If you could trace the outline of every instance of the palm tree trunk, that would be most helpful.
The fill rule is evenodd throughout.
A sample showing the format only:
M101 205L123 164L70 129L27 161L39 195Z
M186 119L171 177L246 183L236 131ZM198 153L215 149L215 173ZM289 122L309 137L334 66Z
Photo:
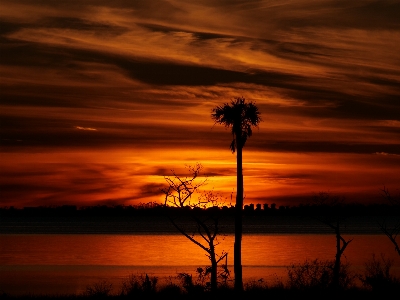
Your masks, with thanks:
M211 292L214 293L217 291L217 276L218 278L217 270L218 272L217 267L218 267L216 257L215 251L213 250L210 255L211 265Z
M235 276L234 287L235 291L240 292L244 291L243 290L242 265L241 256L242 230L243 232L242 225L243 197L243 181L242 158L242 152L241 141L237 141L237 190L235 212L235 231L234 254L234 270Z

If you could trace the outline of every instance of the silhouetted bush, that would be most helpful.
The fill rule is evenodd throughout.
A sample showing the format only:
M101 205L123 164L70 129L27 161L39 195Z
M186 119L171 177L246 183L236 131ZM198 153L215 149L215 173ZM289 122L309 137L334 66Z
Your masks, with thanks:
M370 290L378 292L388 292L392 290L400 291L400 279L395 277L391 273L391 269L394 265L394 261L386 258L382 253L380 259L376 258L376 254L373 254L371 259L365 263L365 269L364 274L359 277L364 287Z
M256 294L257 294L266 290L268 287L265 281L262 278L258 280L254 280L247 282L244 283L244 289L247 293Z
M333 275L334 261L321 261L316 259L312 261L305 261L304 263L288 267L288 280L287 284L289 289L301 290L314 289L332 289L334 273ZM350 273L348 264L341 264L339 275L339 289L347 289L353 287L356 276Z
M193 282L193 277L191 274L185 273L179 273L177 277L180 279L182 285L185 290L188 294L201 294L205 292L207 288L207 285L201 284L201 282Z
M112 284L106 280L104 280L87 286L84 295L98 299L99 298L104 298L108 296L110 296L112 289Z
M172 283L169 283L163 287L160 287L160 289L158 291L161 297L169 298L173 298L181 295L182 294L182 290L180 286L176 284L171 282Z
M155 294L157 290L157 286L158 278L156 277L150 277L146 274L144 275L140 275L138 276L134 275L130 275L128 279L122 283L121 294L123 296L135 296L144 294L147 295Z

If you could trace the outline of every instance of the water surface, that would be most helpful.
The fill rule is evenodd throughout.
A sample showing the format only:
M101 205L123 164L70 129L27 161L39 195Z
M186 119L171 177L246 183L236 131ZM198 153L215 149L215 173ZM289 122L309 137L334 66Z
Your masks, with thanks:
M161 282L174 278L180 271L195 274L196 267L209 265L204 251L181 235L165 234L27 234L1 234L0 239L0 290L10 294L39 293L61 294L74 293L82 293L87 285L106 279L113 283L116 292L122 283L131 274L137 275L146 274L159 277ZM263 279L269 283L277 279L285 279L287 266L314 259L325 260L335 258L335 236L326 234L244 234L243 239L242 257L244 281ZM396 274L400 274L400 260L388 238L384 235L368 234L344 235L346 240L353 239L344 253L343 259L351 264L354 270L361 271L364 265L374 254L379 255L383 253L386 257L394 260ZM228 252L228 266L233 273L233 235L227 235L220 241L217 250Z

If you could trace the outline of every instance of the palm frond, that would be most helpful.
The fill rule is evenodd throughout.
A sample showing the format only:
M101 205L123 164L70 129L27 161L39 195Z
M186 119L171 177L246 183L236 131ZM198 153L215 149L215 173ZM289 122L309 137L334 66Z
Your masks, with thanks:
M231 101L231 103L226 103L220 106L218 106L212 109L211 117L217 124L221 124L228 128L231 128L233 139L232 143L230 145L231 152L235 152L237 147L243 147L246 142L248 137L251 137L252 133L252 126L258 126L261 121L260 113L257 106L252 102L246 103L244 97L238 97ZM238 139L241 143L241 145L237 145Z

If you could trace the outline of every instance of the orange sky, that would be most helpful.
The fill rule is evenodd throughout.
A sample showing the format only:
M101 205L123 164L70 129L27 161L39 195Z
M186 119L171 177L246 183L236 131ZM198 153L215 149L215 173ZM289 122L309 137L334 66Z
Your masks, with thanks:
M131 204L162 200L161 188L166 186L165 178L173 169L184 175L186 165L201 163L208 178L206 189L213 189L229 199L235 188L236 156L228 150L232 135L224 127L212 124L211 108L241 96L257 104L263 121L244 147L245 203L275 203L279 205L295 205L308 202L313 194L324 191L343 196L350 202L381 201L380 191L385 185L394 195L400 191L400 3L396 1L321 1L175 0L59 1L1 0L0 5L0 94L1 149L0 166L0 205L5 206Z

